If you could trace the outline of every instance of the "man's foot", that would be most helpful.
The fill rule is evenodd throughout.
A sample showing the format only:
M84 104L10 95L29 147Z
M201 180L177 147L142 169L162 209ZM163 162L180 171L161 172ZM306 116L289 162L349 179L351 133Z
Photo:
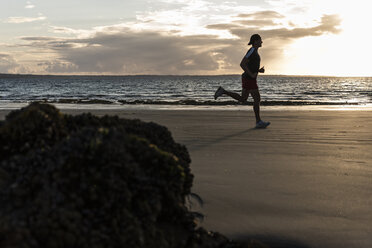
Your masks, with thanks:
M256 123L256 128L265 128L270 125L270 122L265 122L261 120L260 121Z
M225 90L220 86L217 90L214 95L215 100L219 97L224 94Z

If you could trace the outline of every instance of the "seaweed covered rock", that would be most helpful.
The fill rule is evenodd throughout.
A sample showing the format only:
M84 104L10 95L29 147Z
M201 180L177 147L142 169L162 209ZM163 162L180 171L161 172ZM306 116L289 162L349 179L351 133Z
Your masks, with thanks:
M9 114L4 122L0 122L0 247L90 247L186 247L247 247L230 241L220 234L207 232L202 228L196 229L194 216L185 206L185 198L190 193L193 177L189 169L190 158L185 147L176 143L167 129L154 123L145 123L138 120L129 120L106 116L101 118L88 114L74 116L61 114L56 108L50 105L34 103L27 107Z
M25 154L30 150L40 147L47 149L52 146L57 142L67 136L63 115L51 105L34 103L23 109L19 110L13 111L6 116L6 121L1 123L0 124L0 145L1 143L0 157L4 159L15 154Z

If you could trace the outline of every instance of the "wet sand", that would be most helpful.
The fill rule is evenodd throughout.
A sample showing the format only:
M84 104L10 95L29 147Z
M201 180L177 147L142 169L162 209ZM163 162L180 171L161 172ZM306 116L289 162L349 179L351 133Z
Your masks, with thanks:
M205 221L201 224L209 230L218 231L232 238L244 239L250 237L255 237L270 243L275 247L359 247L372 247L372 111L352 110L341 111L309 110L262 111L262 116L265 121L270 121L271 125L266 129L254 129L254 120L252 110L245 110L135 110L116 110L98 109L89 111L97 115L114 114L127 118L137 118L147 121L153 121L168 127L176 141L187 146L192 159L191 169L195 176L193 190L204 199L204 208L195 208L205 214ZM66 110L61 112L76 114L85 110ZM0 110L1 120L8 111Z

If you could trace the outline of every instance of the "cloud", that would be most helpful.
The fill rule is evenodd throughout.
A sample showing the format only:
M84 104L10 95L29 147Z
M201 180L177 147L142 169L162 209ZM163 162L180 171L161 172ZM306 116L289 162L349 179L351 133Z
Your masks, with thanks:
M49 62L44 62L38 63L38 66L43 68L43 70L49 73L55 73L59 74L68 73L78 72L78 70L77 66L71 63L60 61L47 61Z
M64 72L72 72L127 74L182 74L199 73L217 70L219 66L218 62L214 59L215 53L213 47L225 45L227 41L220 40L213 36L204 35L183 37L179 36L167 36L154 32L133 32L128 31L120 33L112 34L98 33L93 37L85 39L51 40L44 39L44 37L30 37L26 39L34 41L29 46L55 50L60 56L60 60L64 61L71 66L63 66ZM50 64L44 68L50 72L54 72L61 70L61 66L57 64Z
M244 26L257 27L255 28L271 26L276 26L277 24L272 20L238 20L240 21L235 21L236 23L243 24Z
M225 24L214 24L208 25L205 27L209 29L226 30L230 30L235 28L239 28L242 26L240 25L239 25L231 23L227 23Z
M208 34L217 35L221 38L232 38L230 34L220 31L216 32L216 30L205 28L208 25L227 23L234 19L237 13L246 13L261 9L257 6L249 6L245 4L239 4L236 2L221 1L185 0L178 0L174 1L170 0L161 0L160 2L169 4L172 3L173 7L167 7L148 12L141 12L136 15L137 21L130 23L131 29L139 31L142 30L154 30L166 32L178 32L178 34L185 36L199 34ZM173 4L178 4L179 6L175 9Z
M245 18L262 19L264 20L269 19L280 18L284 18L284 16L279 13L275 11L260 11L256 12L248 14L241 14L237 15L237 17L241 18Z
M249 41L250 36L255 33L259 33L262 37L264 41L263 48L260 53L264 59L266 65L272 68L282 60L286 47L297 39L312 36L319 36L327 34L337 34L341 31L339 27L341 20L338 15L323 15L316 25L307 28L293 26L290 22L291 28L282 27L281 24L276 24L276 27L270 28L263 27L259 28L254 27L247 23L239 21L241 25L226 25L227 30L242 41ZM234 54L231 46L226 48L220 49L220 54ZM262 18L261 13L249 15L249 17ZM234 60L228 55L225 59L232 64ZM280 15L272 14L273 19L277 19ZM253 19L250 21L263 21L258 19ZM239 17L248 17L247 15L239 15ZM221 23L220 28L225 27ZM211 28L215 28L213 25ZM238 57L234 58L238 60Z
M0 54L0 73L10 73L14 71L12 70L20 66L19 65L16 61L15 61L13 57L7 54Z
M42 21L48 19L44 16L41 16L37 17L9 17L6 22L7 23L13 23L17 24L22 23L28 23L38 21Z
M93 73L116 74L209 74L236 73L240 71L239 64L246 50L249 37L254 33L260 33L264 40L264 46L260 53L267 66L271 64L280 63L285 47L297 39L305 37L339 33L340 18L336 15L323 15L314 25L303 27L294 24L281 13L273 11L256 11L256 12L232 15L230 21L204 25L201 29L231 33L230 37L226 38L206 32L196 35L186 35L177 31L171 32L146 28L131 28L128 24L95 28L91 30L77 30L62 27L54 28L58 32L78 35L74 38L48 37L23 37L22 40L27 43L21 46L43 51L53 51L59 58L38 64L38 66L49 73Z
M74 35L80 38L83 37L88 37L95 33L97 28L92 29L94 30L75 29L70 28L66 27L56 26L51 26L52 32L55 33L69 35ZM99 27L98 28L99 30Z
M233 28L229 29L231 33L243 39L249 39L251 33L259 32L264 38L269 39L275 38L285 40L291 40L309 36L318 36L323 35L329 33L333 34L337 34L341 31L338 27L342 21L338 15L323 15L319 24L313 27L303 28L295 27L297 28L279 28L259 30L252 29L244 27L237 28Z
M56 39L52 37L21 37L22 40L29 41L53 41Z
M283 19L285 15L282 15L279 13L275 11L258 11L253 13L245 14L240 14L236 16L239 19L232 22L240 24L246 26L258 28L262 27L275 26L277 25L277 20Z
M30 1L27 1L27 3L25 7L27 9L31 9L35 8L35 4L34 6Z

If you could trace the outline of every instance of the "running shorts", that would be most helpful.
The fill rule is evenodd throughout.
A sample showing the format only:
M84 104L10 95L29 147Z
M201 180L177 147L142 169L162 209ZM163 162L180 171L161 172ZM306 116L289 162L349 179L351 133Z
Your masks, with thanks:
M249 90L258 89L257 80L255 79L249 79L242 77L242 88L245 89Z

